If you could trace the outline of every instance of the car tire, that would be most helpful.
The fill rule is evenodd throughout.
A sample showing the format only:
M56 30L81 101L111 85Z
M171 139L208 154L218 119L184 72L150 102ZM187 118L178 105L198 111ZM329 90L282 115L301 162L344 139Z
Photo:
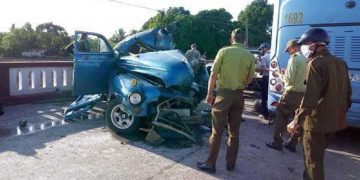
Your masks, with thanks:
M107 108L106 109L105 115L105 119L107 123L111 130L118 134L131 134L137 131L139 127L141 119L139 117L135 117L132 113L123 106L119 100L115 99L114 99L112 100L111 100Z

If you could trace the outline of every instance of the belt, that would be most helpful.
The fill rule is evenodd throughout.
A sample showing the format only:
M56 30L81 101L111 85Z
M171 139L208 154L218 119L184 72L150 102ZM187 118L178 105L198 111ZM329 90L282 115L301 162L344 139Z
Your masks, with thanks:
M223 93L236 94L244 92L243 91L243 89L238 89L234 90L228 89L218 89L218 93Z
M304 94L304 92L302 91L286 90L285 91L284 93L290 93L288 92L292 93L299 94Z

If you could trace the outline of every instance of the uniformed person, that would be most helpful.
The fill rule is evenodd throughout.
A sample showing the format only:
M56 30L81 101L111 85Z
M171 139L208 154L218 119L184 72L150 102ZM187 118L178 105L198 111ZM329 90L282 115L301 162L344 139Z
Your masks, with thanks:
M261 84L261 103L262 111L259 117L269 120L269 124L270 123L269 116L268 107L267 109L268 93L269 74L270 56L270 44L268 43L262 43L258 49L260 52L261 57L260 58L260 64L261 64L257 69L256 67L256 71L261 73L262 76L260 86Z
M90 52L90 42L89 42L87 34L81 34L80 38L78 38L78 51L83 52ZM65 51L66 51L71 54L74 54L74 41L72 42L68 45L66 46Z
M255 57L239 43L242 42L240 33L240 29L234 29L231 34L231 46L223 48L219 50L215 59L208 85L208 92L206 100L210 105L214 100L212 111L212 133L209 139L209 154L206 161L197 163L197 167L201 170L212 173L215 173L215 167L222 137L225 126L227 124L229 134L227 146L226 161L227 162L226 169L229 171L233 171L235 167L238 152L239 142L239 131L241 118L244 105L243 90L252 80L255 70ZM218 80L218 92L216 98L214 97L213 92L214 87L217 80Z
M286 70L284 73L275 71L273 74L275 77L279 77L285 84L285 91L279 101L276 111L276 115L274 124L273 141L265 144L269 147L278 150L282 150L283 145L283 141L282 136L286 130L286 125L289 120L290 116L294 114L295 110L299 107L305 90L304 79L305 81L306 63L306 58L302 54L297 44L297 39L289 40L284 51L290 53L290 58L288 62ZM298 141L299 134L291 136L289 140L283 146L292 152L296 152L296 145Z
M78 50L82 52L89 52L90 50L90 42L89 42L87 34L82 34L78 42Z
M303 34L298 42L301 46L301 50L304 55L309 61L307 66L306 87L305 93L300 106L296 113L294 120L288 126L288 131L292 134L298 133L298 129L302 125L304 130L303 135L304 160L305 164L304 179L317 180L324 180L324 152L333 134L337 131L345 128L345 115L351 105L351 89L347 66L345 62L330 54L326 46L329 42L329 37L326 31L320 28L312 28Z
M198 60L201 59L201 55L200 53L197 49L197 45L196 44L192 44L191 47L192 48L185 53L185 57L187 58L189 63L190 63L194 60Z

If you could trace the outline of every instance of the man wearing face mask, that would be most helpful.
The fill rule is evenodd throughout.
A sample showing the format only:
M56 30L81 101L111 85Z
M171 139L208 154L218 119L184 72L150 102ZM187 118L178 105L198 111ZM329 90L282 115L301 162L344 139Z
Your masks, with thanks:
M266 143L266 146L278 150L282 150L283 145L283 141L282 136L286 130L286 125L289 119L289 116L293 114L300 104L305 90L304 79L305 81L306 62L306 58L302 54L297 44L297 39L293 39L288 41L287 46L286 44L285 52L289 52L290 56L285 73L280 72L276 71L273 74L274 77L279 77L285 84L285 91L279 101L279 103L276 109L276 116L274 124L275 125L273 135L273 142ZM285 148L292 152L296 152L296 145L298 141L299 134L291 136L289 140L284 145Z
M345 115L351 105L351 89L347 66L345 62L330 54L326 46L329 42L329 37L326 31L320 28L312 28L304 33L298 42L301 46L301 50L308 59L305 93L299 108L296 112L294 120L288 124L288 129L289 133L294 134L298 133L298 130L301 124L304 130L302 141L303 145L305 162L304 179L319 180L324 180L324 153L329 141L335 132L345 128Z

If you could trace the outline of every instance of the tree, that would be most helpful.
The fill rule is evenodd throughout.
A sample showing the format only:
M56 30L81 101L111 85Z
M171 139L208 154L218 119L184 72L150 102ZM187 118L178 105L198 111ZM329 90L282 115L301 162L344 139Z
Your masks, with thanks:
M40 24L36 27L37 36L39 44L39 48L45 50L47 55L59 55L59 53L66 45L70 43L71 39L65 29L59 25L56 25L51 22Z
M0 32L0 56L4 56L3 55L5 52L2 46L1 47L1 43L3 39L3 38L6 34L7 33Z
M22 51L26 51L33 50L38 48L38 42L36 37L36 33L32 27L30 23L24 23L26 24L22 27L20 28L16 28L13 24L10 30L10 32L6 33L5 34L2 39L0 47L3 49L5 57L6 56L20 56Z
M125 31L121 28L119 28L116 32L115 30L115 35L114 33L110 39L110 42L114 44L116 44L123 40L126 36L125 35Z
M146 22L144 24L142 28L143 30L157 27L161 27L165 25L175 21L178 18L182 16L189 16L190 14L190 12L182 7L171 7L165 12L166 11L161 11L155 16L151 18Z
M226 9L220 8L222 9L216 9L200 11L196 16L195 14L195 19L193 23L193 27L195 32L194 36L192 37L194 42L198 44L199 50L204 53L205 51L209 57L214 58L218 50L223 47L230 44L230 34L232 30L236 27L236 24L231 21L232 17L230 13L225 10Z
M200 52L206 53L209 58L214 58L218 50L223 47L230 44L229 39L231 31L239 25L231 21L232 17L231 14L224 9L214 9L212 10L207 10L201 11L197 14L193 16L186 16L176 19L179 23L179 27L175 35L175 39L176 47L184 51L190 48L190 44L196 43Z
M166 12L167 15L179 16L186 15L190 15L190 11L186 10L182 7L170 7Z
M178 28L174 36L174 40L176 47L184 52L189 49L191 44L194 43L198 44L198 47L201 53L206 53L209 58L214 58L218 50L229 43L229 39L232 28L239 27L239 24L231 21L232 17L231 14L224 9L223 8L219 9L207 10L199 12L197 15L191 15L189 11L186 10L182 7L177 7L175 8L169 8L166 12L164 11L160 12L155 16L151 18L143 25L143 29L148 29L157 27L161 27L172 22L177 21L178 23Z
M130 31L128 35L129 36L133 35L134 34L138 33L138 31L134 29L130 30Z
M269 5L266 0L254 0L251 4L246 7L245 10L241 11L238 17L238 21L239 21L241 27L243 28L247 25L248 25L249 37L249 45L252 46L257 46L263 42L270 42L271 36L271 31L273 11L273 5Z
M18 28L13 24L10 29L10 32L4 33L1 35L0 48L1 52L0 53L6 56L20 56L22 51L41 50L45 50L47 55L60 55L61 50L68 44L71 40L64 28L58 25L54 25L52 22L38 25L35 31L32 27L30 23L25 23L24 27Z

